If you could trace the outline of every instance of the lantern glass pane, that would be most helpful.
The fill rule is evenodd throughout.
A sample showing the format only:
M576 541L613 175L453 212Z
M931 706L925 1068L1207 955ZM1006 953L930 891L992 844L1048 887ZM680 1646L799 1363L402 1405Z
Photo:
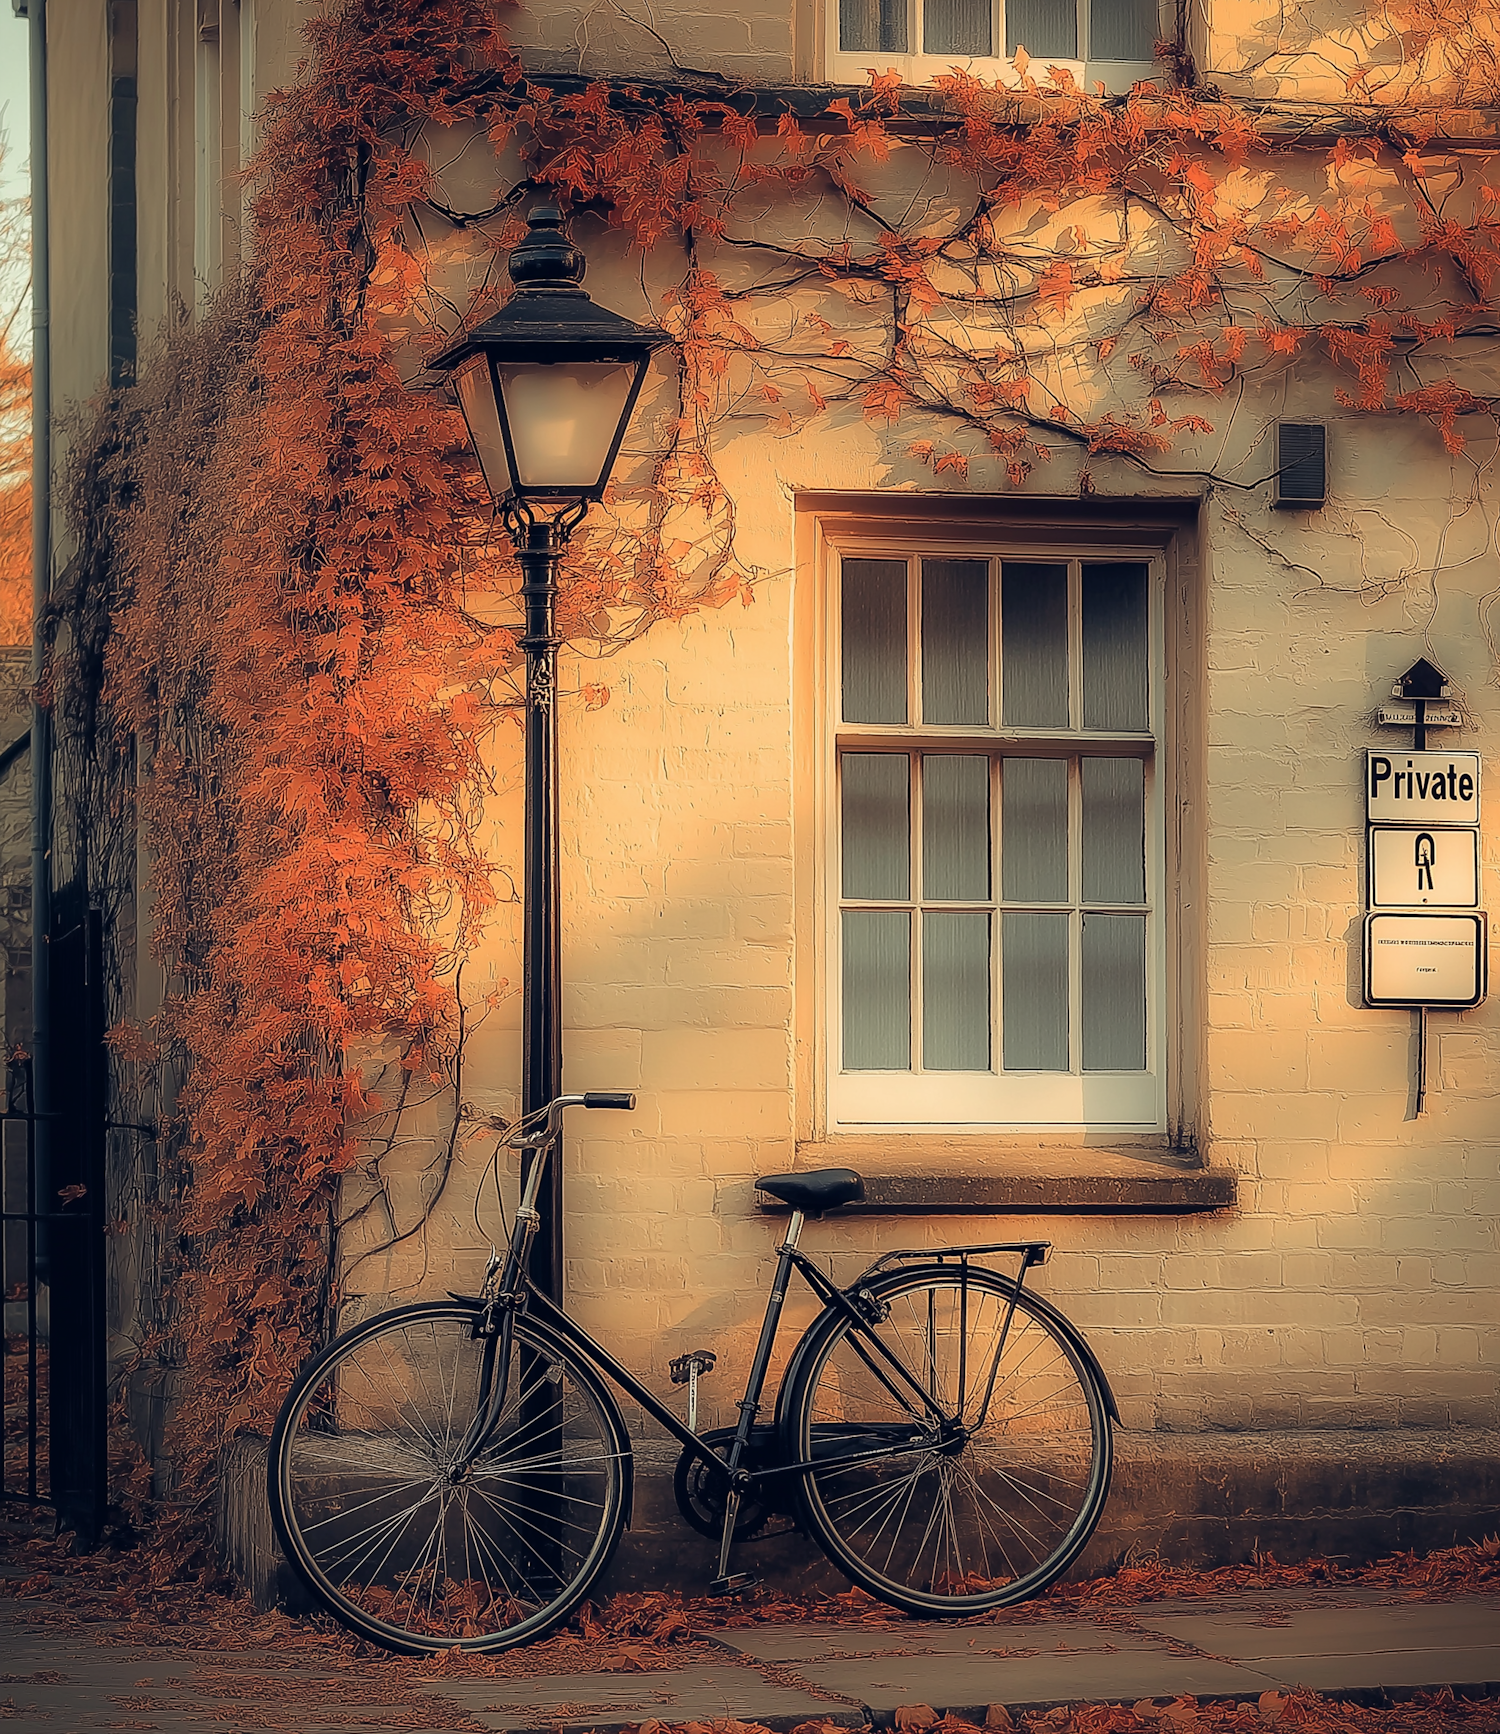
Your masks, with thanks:
M495 396L490 382L488 364L484 355L477 355L456 374L455 384L461 408L486 482L494 499L501 500L510 492L511 482Z
M524 490L555 490L560 494L584 493L602 485L604 468L628 404L636 370L634 363L501 364L497 369L516 458L517 481Z

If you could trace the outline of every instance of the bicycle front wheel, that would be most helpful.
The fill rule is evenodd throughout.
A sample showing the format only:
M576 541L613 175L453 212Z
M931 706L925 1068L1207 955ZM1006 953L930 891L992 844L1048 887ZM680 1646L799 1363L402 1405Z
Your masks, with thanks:
M504 1403L477 1455L462 1449L478 1407L486 1342L473 1336L477 1310L461 1303L416 1304L377 1316L336 1339L299 1375L278 1417L269 1453L268 1482L273 1522L286 1553L321 1603L353 1631L396 1651L417 1655L452 1648L498 1651L542 1636L575 1607L607 1564L624 1525L630 1446L618 1408L592 1368L543 1322L517 1317L507 1367L493 1372L507 1378Z
M863 1589L913 1615L962 1617L1029 1598L1056 1580L1081 1553L1107 1501L1112 1459L1109 1402L1093 1367L1056 1313L1001 1274L980 1267L934 1266L895 1271L870 1283L867 1321L858 1325L830 1308L815 1321L796 1359L784 1414L789 1461L818 1463L801 1478L803 1521L830 1559Z

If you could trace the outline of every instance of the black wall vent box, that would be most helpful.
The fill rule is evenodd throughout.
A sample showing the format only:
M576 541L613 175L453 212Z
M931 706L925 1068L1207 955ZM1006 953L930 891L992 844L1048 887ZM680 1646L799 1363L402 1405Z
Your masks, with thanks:
M1273 502L1278 507L1294 509L1315 509L1324 505L1327 493L1327 430L1323 424L1281 422L1277 424L1277 470Z

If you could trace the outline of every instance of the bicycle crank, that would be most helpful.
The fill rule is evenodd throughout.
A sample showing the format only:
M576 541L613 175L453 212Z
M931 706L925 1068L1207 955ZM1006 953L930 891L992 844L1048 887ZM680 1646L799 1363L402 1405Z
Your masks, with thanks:
M680 1455L674 1475L674 1493L678 1508L687 1523L705 1537L718 1542L722 1534L728 1487L728 1475L712 1468L688 1449ZM736 1542L760 1538L774 1517L792 1518L791 1487L787 1486L787 1503L781 1503L762 1490L743 1493L734 1529ZM771 1424L754 1427L740 1466L751 1472L774 1467L781 1461L777 1429ZM734 1436L734 1428L720 1428L701 1435L721 1455L726 1455Z

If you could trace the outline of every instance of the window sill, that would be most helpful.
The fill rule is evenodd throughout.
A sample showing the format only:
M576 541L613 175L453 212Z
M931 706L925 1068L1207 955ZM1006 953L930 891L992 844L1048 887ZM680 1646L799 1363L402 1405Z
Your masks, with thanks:
M857 87L865 98L869 96L871 73L898 73L906 90L931 90L936 79L961 71L985 81L997 90L1023 93L1028 81L1033 81L1045 93L1064 92L1071 77L1073 90L1093 94L1101 83L1109 93L1125 95L1137 84L1162 80L1162 68L1149 58L1137 61L1073 59L1031 55L1025 76L1017 71L1013 56L968 56L957 54L897 53L887 50L846 51L834 49L828 55L826 76L831 83ZM1065 76L1063 82L1053 82L1053 67Z
M1188 1214L1232 1208L1237 1202L1236 1176L1227 1169L1206 1169L1160 1142L1135 1144L1122 1139L1100 1148L1077 1143L1007 1148L988 1140L915 1137L870 1140L852 1138L797 1145L795 1170L850 1166L864 1176L866 1199L839 1212L850 1215L957 1215ZM764 1198L758 1205L767 1214L787 1214L787 1206Z

